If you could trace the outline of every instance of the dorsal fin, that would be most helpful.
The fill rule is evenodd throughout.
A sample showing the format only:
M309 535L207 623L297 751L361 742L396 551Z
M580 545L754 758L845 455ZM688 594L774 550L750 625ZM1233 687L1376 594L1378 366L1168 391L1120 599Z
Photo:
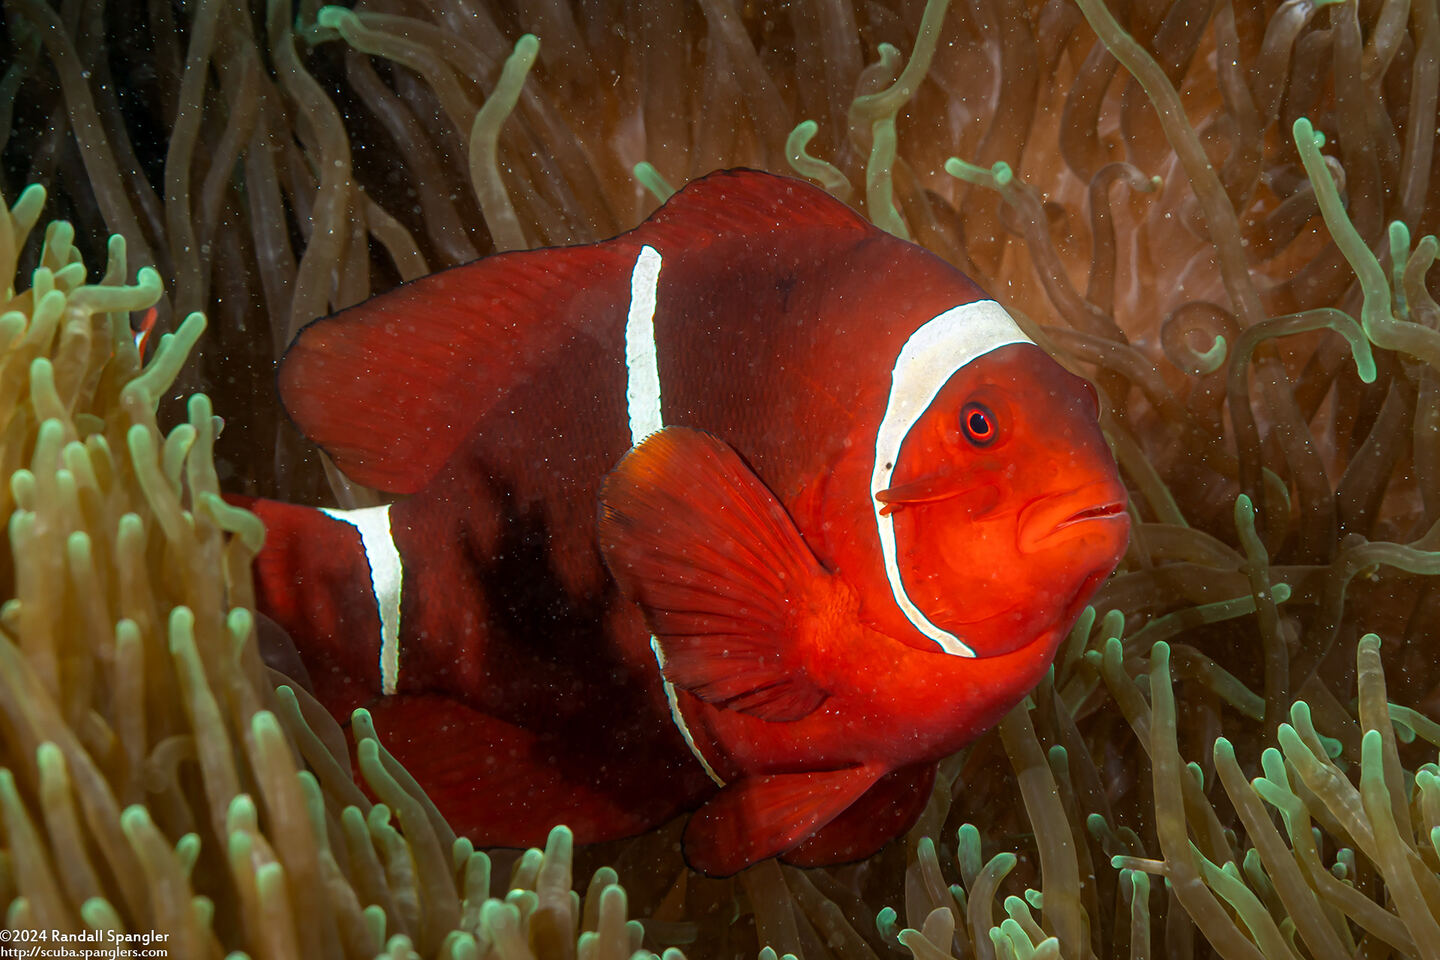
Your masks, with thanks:
M749 170L718 171L685 187L636 230L597 244L501 254L424 277L306 326L291 346L280 366L279 387L284 406L302 430L328 452L343 472L362 484L400 494L421 489L507 389L550 363L571 340L596 324L625 322L632 265L642 245L653 245L665 256L725 256L730 245L783 231L787 240L817 250L850 246L877 230L849 208L805 182Z

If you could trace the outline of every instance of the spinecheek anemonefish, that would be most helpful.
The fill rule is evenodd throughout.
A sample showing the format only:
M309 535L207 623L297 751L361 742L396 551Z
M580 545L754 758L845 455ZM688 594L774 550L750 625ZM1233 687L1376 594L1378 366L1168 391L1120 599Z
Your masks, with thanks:
M553 823L569 824L580 843L633 835L690 809L683 852L697 870L724 876L771 855L804 866L862 858L911 825L925 804L937 761L989 728L1038 681L1085 602L1122 556L1128 536L1127 496L1098 425L1095 391L1044 354L997 303L933 254L880 231L820 190L788 178L735 169L692 182L634 231L593 245L500 254L415 281L304 328L279 367L280 398L293 419L353 480L396 496L389 506L346 512L248 500L270 531L255 568L259 606L292 637L317 696L340 720L366 705L385 741L456 827L480 845L535 845Z

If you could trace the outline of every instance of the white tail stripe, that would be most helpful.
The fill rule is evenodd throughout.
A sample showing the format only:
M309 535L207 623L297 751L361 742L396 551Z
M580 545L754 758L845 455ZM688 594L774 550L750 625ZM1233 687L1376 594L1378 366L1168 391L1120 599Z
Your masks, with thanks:
M653 246L642 246L632 271L630 300L625 333L625 358L627 370L627 386L626 395L632 446L662 428L659 373L654 323L661 258Z
M380 669L383 695L396 693L398 683L400 646L399 628L403 569L401 558L394 542L390 521L390 504L353 510L321 509L326 515L354 526L360 534L362 546L370 568L372 589L381 626Z

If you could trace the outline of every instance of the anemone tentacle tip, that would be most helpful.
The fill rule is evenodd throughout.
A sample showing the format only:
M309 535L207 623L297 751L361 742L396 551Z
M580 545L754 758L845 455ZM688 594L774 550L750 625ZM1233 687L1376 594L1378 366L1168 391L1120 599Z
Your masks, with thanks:
M348 8L342 6L330 4L320 8L315 15L315 21L318 26L328 29L338 30L342 25L350 23L356 16L355 12Z

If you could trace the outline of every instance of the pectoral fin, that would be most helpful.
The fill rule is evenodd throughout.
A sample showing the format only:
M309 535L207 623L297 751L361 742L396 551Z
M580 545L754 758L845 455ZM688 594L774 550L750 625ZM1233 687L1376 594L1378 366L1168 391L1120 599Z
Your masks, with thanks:
M661 648L665 678L710 703L771 721L793 721L812 713L829 695L809 669L808 637L824 634L809 621L817 610L838 608L819 599L835 587L802 538L791 517L734 450L714 436L692 429L671 426L647 438L623 459L602 486L598 536L604 558L624 593L640 605Z
M861 766L837 770L747 777L728 786L702 806L691 818L684 835L685 860L695 869L712 876L729 876L758 861L788 851L831 822L874 785L884 770Z

